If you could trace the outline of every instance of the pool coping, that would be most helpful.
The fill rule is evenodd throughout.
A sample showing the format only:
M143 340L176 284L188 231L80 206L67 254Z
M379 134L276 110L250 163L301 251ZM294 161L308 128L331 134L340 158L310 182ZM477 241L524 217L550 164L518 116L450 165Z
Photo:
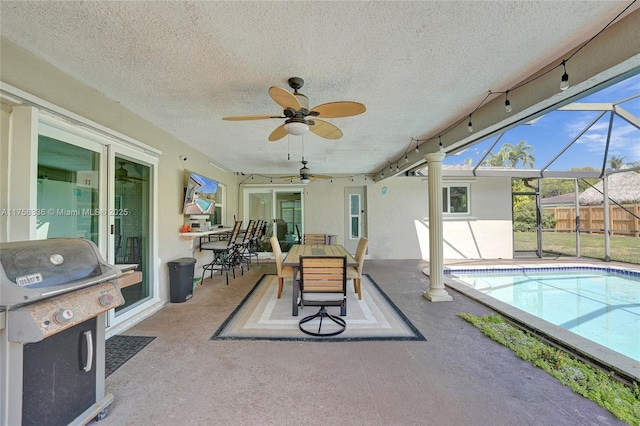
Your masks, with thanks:
M556 270L565 268L591 270L628 271L635 275L640 273L640 268L629 266L597 265L586 263L558 263L535 264L527 263L514 263L510 265L500 264L493 265L489 263L478 265L453 265L445 266L444 285L496 311L522 327L526 328L556 344L574 352L579 356L597 364L604 368L614 371L627 380L631 380L640 383L640 362L573 333L558 326L491 297L456 279L451 275L451 271L483 271L537 269L552 269ZM429 276L428 269L423 272Z

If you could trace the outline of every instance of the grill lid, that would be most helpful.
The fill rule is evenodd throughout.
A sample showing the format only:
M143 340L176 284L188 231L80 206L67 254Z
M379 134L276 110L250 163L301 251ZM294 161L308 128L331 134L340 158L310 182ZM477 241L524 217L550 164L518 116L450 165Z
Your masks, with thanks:
M116 277L121 273L119 269L107 263L102 257L96 245L89 240L69 238L53 238L53 239L13 242L0 244L0 306L11 306L31 302L65 292L74 290Z

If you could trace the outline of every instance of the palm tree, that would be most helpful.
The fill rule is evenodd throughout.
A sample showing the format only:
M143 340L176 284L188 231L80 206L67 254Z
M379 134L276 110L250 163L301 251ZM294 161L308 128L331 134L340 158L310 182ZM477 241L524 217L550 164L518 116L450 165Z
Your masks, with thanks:
M627 156L618 156L612 155L608 161L609 164L613 170L617 170L621 169L624 165L624 160Z
M505 165L505 156L506 152L502 149L496 153L490 152L488 158L484 160L482 164L486 166L497 167L504 167Z
M534 151L534 147L523 140L521 140L515 147L510 144L504 144L509 146L509 165L512 167L517 167L518 162L522 162L523 166L528 166L532 169L535 163L535 157L530 153Z
M526 143L526 141L522 140L516 145L509 143L505 143L497 153L490 153L488 158L483 161L483 165L497 167L510 167L515 168L520 161L525 166L533 167L535 163L535 158L531 153L535 148L531 145Z

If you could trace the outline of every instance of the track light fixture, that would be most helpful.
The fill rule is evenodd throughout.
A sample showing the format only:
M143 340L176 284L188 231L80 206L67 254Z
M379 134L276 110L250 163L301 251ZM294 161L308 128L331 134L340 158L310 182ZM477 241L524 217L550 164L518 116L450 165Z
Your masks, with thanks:
M509 113L512 111L512 107L510 102L508 99L508 91L509 93L508 89L505 93L505 110L508 114Z
M561 91L567 90L570 86L569 81L569 77L566 71L566 61L564 60L563 59L562 64L564 72L561 78L560 89Z
M469 115L468 128L468 132L471 133L473 132L473 127L471 119L472 115L472 114Z
M408 157L409 156L405 155L405 163L408 163L409 161Z

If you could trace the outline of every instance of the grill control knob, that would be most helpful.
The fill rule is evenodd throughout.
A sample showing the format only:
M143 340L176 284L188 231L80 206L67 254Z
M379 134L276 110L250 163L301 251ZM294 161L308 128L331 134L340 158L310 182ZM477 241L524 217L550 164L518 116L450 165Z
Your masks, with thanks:
M74 314L70 309L61 309L55 314L54 319L57 323L62 325L67 323L68 322L73 318Z
M102 294L99 298L99 303L103 306L107 306L111 305L114 301L114 297L110 294L106 293L107 294Z

